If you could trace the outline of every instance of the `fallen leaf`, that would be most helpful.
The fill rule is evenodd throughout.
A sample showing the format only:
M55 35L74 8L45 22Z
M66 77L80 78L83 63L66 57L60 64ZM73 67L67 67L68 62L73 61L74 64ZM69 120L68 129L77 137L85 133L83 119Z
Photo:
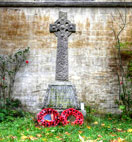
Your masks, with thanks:
M103 124L102 122L101 126L105 126L104 122Z
M131 133L132 131L132 129L129 129L126 131Z
M91 127L89 126L86 127L89 129L91 129Z
M40 138L41 137L43 136L40 134L35 135Z
M125 142L125 140L119 137L118 139L110 140L110 142Z
M31 136L28 137L30 141L31 139L32 141L38 139L38 138Z
M82 131L78 131L80 134L84 132Z
M23 141L27 139L28 139L28 137L23 135L21 138L22 141L23 139Z
M111 134L112 137L113 135L113 137L118 135L115 134Z
M66 135L70 135L70 133L66 132L65 133Z
M123 130L118 128L116 129L118 132L122 132Z
M15 136L11 136L12 139L16 139L18 137Z
M97 136L100 138L102 138L102 136L100 135Z
M63 139L58 136L55 137L59 140L61 140Z
M93 124L97 125L98 123L96 120Z
M119 142L125 142L125 140L119 137L117 140Z
M98 141L96 140L90 140L84 141L84 139L85 135L84 137L79 135L79 138L81 142L96 142ZM97 142L104 142L102 140L100 141Z
M38 126L36 126L37 129L42 129Z
M50 134L48 133L44 134L47 136Z
M51 130L49 129L49 128L45 130L47 131Z

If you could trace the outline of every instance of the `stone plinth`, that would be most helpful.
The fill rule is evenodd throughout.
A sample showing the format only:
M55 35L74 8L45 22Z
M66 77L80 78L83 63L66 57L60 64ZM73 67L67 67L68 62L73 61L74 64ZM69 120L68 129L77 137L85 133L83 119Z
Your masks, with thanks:
M44 108L46 108L50 107L56 109L61 113L64 109L70 108L74 108L78 110L81 110L81 112L84 114L82 115L86 115L86 111L81 109L80 101L79 103L76 93L76 89L74 85L71 84L73 83L66 81L57 81L55 82L50 84L48 87L44 101Z

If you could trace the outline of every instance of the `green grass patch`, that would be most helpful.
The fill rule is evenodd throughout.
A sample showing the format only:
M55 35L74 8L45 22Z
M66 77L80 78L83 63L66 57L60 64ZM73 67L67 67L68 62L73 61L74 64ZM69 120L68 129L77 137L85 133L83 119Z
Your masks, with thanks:
M1 123L0 124L0 142L22 142L20 141L28 142L32 141L39 142L44 142L42 141L49 142L80 142L82 137L82 139L86 140L84 141L93 140L98 142L102 140L104 142L110 142L108 141L123 139L123 140L128 142L132 142L132 120L121 120L117 118L113 117L105 117L103 118L94 116L90 116L92 120L88 121L84 121L86 122L81 126L77 125L72 125L62 126L61 124L55 127L45 128L41 126L39 126L31 115L27 115L27 116L20 118L16 118L13 122L9 122L5 121ZM80 139L79 137L80 134Z

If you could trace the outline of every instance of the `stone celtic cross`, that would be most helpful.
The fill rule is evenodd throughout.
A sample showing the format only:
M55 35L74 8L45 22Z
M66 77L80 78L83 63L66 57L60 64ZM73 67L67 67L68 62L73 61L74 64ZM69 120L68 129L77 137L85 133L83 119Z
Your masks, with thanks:
M54 24L50 24L50 32L55 34L56 35L58 39L57 47L57 51L56 68L56 80L64 81L68 81L68 38L71 34L75 32L75 24L73 24L68 20L67 19L67 13L65 12L61 12L60 10L59 14L59 18Z

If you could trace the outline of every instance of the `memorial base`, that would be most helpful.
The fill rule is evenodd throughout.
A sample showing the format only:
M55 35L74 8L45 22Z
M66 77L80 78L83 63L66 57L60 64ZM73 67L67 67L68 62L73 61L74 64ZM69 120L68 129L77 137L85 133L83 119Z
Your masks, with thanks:
M81 105L77 97L76 93L76 89L74 85L72 85L72 83L68 81L56 81L52 83L48 86L48 87L44 101L44 108L48 108L50 107L57 110L57 111L61 113L64 110L70 108L74 108L82 112L84 116L86 115L86 111L85 110L81 110Z

